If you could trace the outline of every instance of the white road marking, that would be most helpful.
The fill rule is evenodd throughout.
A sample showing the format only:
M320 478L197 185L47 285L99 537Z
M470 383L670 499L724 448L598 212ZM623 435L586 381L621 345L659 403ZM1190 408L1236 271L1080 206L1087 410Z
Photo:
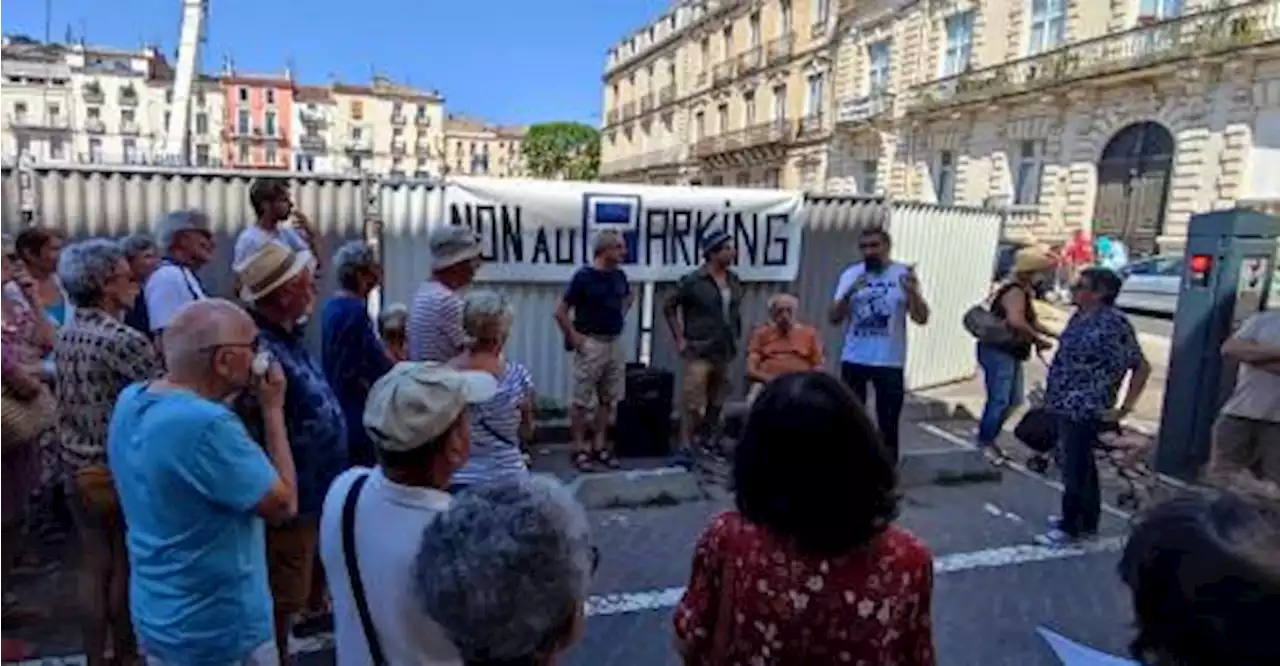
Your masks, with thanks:
M1006 519L1016 523L1023 523L1024 519L1020 515L1006 511L992 503L985 503L983 509L989 514L995 517Z
M1015 471L1027 477L1038 481L1059 492L1064 490L1063 485L1059 482L1029 470L1023 465L1012 460L1007 460L1001 466ZM929 433L963 448L976 450L976 446L960 437L931 423L919 423L920 428ZM1125 521L1132 520L1132 514L1117 508L1103 501L1101 507L1104 512Z
M1070 559L1096 554L1118 552L1124 545L1124 537L1109 537L1089 541L1073 547L1053 547L1038 545L1020 545L1001 547L972 552L956 553L934 557L934 575L946 575L970 571L996 569L1033 563ZM586 605L587 617L606 617L674 608L684 594L685 586L590 596ZM332 634L323 634L303 639L290 639L290 651L294 654L308 654L330 649L332 645ZM16 662L17 666L82 666L86 663L84 655L71 655L64 657L47 657Z

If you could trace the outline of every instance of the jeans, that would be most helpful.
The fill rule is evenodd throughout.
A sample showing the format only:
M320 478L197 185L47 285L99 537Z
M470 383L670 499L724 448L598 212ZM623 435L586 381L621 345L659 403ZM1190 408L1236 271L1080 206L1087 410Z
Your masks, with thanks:
M1075 419L1063 416L1058 424L1058 442L1062 465L1062 479L1064 487L1062 501L1061 530L1074 537L1096 532L1099 525L1101 510L1101 494L1098 470L1094 454L1094 445L1098 438L1102 423L1093 419Z
M996 441L1004 425L1014 408L1021 403L1023 396L1023 370L1021 361L1007 351L980 342L977 346L977 360L983 372L986 395L986 400L979 424L977 439L980 445L990 445Z
M875 394L876 420L884 442L894 461L899 461L899 424L905 398L904 368L897 367L871 366L845 362L841 363L841 377L862 403L866 404L868 383L873 387Z

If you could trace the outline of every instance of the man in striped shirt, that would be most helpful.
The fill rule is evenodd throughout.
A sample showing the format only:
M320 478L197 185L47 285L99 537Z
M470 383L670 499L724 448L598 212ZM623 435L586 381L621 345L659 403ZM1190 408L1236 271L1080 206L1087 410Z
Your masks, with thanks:
M463 325L463 301L458 292L471 284L482 262L479 241L468 227L451 225L436 230L429 236L429 245L432 256L432 276L420 286L413 300L409 316L407 334L410 360L446 363L464 351L465 336Z

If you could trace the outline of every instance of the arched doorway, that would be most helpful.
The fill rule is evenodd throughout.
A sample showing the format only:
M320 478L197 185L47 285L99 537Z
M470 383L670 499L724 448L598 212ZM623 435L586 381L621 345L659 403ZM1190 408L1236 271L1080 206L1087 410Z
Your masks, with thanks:
M1175 141L1168 129L1158 123L1146 121L1128 125L1115 134L1106 145L1097 164L1098 185L1093 217L1094 237L1109 236L1123 241L1132 257L1156 252L1156 238L1163 233L1168 195L1171 180Z

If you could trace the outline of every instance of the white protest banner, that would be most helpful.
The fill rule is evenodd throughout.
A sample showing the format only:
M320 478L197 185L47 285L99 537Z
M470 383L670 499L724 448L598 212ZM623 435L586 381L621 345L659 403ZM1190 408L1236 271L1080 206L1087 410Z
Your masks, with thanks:
M483 280L551 282L567 282L577 268L591 262L591 242L595 233L609 229L622 232L629 248L626 270L632 281L674 281L701 263L699 240L714 230L725 230L735 242L739 253L736 270L743 281L794 281L798 270L802 239L801 214L805 200L802 193L772 190L474 178L450 178L444 187L444 223L469 226L481 239L485 264L478 277Z

